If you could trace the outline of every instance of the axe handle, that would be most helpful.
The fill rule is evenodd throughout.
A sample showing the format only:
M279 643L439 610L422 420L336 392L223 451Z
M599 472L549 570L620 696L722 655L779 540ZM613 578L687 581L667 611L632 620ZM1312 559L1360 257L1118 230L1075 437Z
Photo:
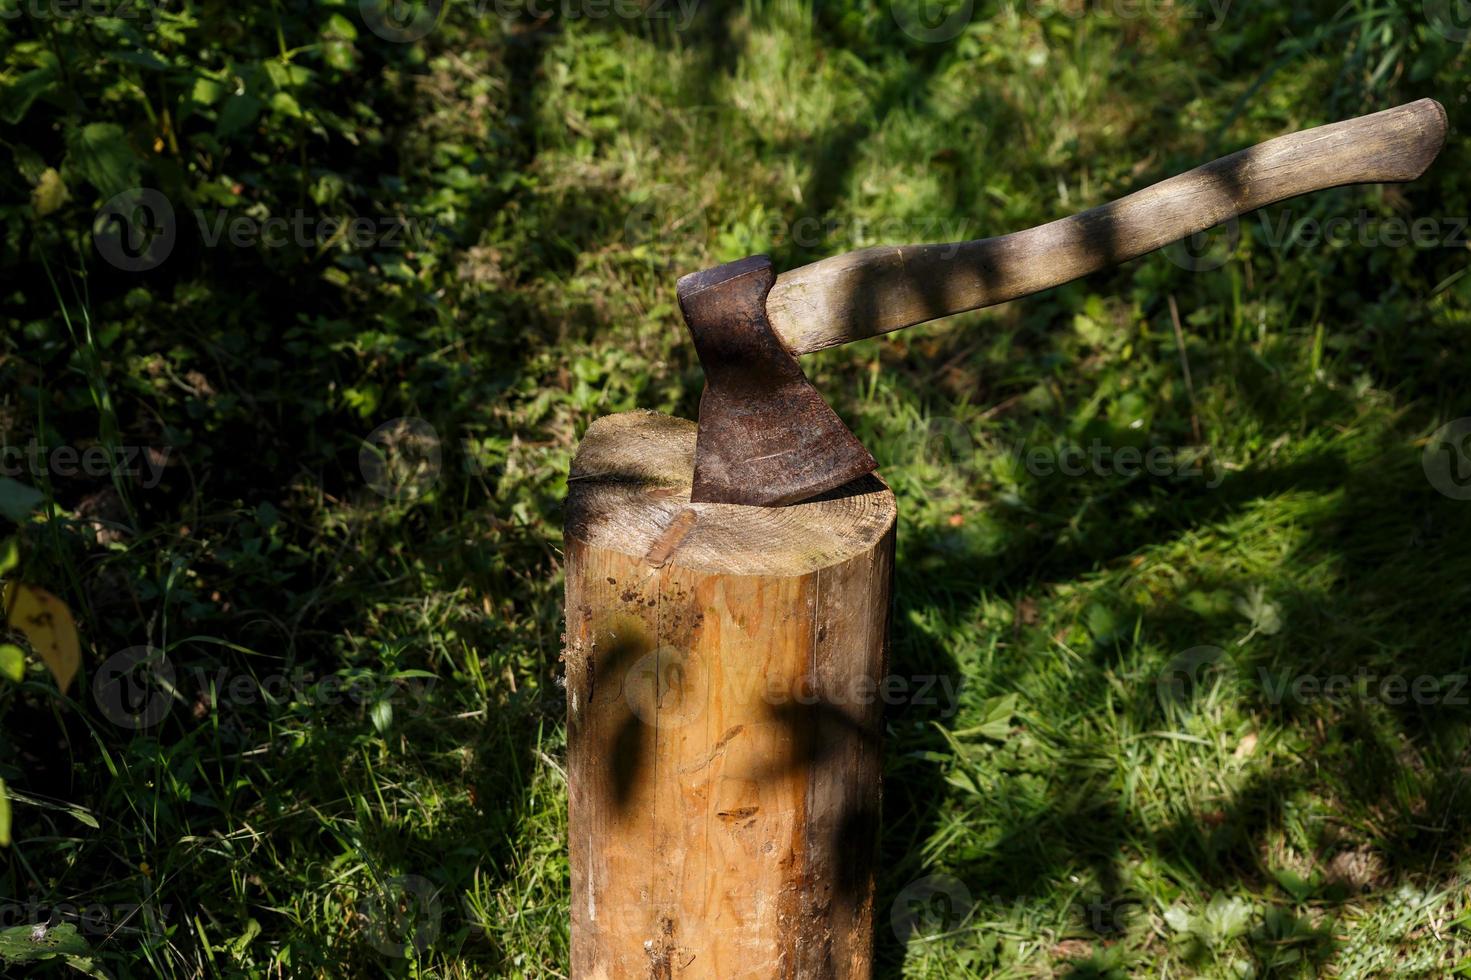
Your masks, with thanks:
M1308 192L1357 183L1410 181L1422 175L1440 151L1447 130L1446 113L1436 100L1424 99L1392 109L1275 138L1087 211L1010 235L959 243L872 247L819 261L779 275L766 303L770 323L783 342L797 355L881 334L930 320L1023 297L1137 257L1251 211Z

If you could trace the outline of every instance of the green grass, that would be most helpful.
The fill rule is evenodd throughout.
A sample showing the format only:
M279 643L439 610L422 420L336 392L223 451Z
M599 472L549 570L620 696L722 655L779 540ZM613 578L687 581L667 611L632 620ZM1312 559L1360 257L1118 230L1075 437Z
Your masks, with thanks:
M1244 221L1227 263L1193 273L1161 253L1032 299L813 356L803 366L875 454L901 502L893 672L946 678L959 703L897 707L889 720L877 945L884 976L1447 976L1471 963L1471 716L1458 680L1471 671L1471 504L1437 492L1421 460L1432 432L1469 411L1471 281L1461 247L1286 246L1269 233L1285 218L1467 216L1467 47L1437 33L1420 2L1230 6L1218 25L1208 4L1096 5L1081 19L1044 4L980 3L957 36L932 44L907 38L885 7L778 1L697 7L694 20L483 16L456 2L422 43L392 44L367 31L356 3L238 8L196 3L146 24L24 18L0 22L5 300L0 345L0 445L172 447L162 478L24 471L48 506L20 528L21 578L63 596L83 626L83 674L64 697L39 662L0 689L0 776L13 793L14 839L0 867L9 925L72 921L60 910L102 906L107 927L81 930L111 976L565 976L568 957L559 503L571 452L593 418L641 406L694 417L701 378L672 297L678 274L764 250L785 268L866 244L999 234L1065 215L1275 134L1434 95L1450 111L1453 136L1429 176L1411 186L1336 189ZM131 274L105 264L89 239L96 208L126 185L162 188L190 230L192 214L407 217L429 231L414 245L180 246L159 269ZM109 657L143 644L165 651L179 683L153 725L119 724L91 688ZM359 458L374 431L402 416L431 425L442 465L398 496L375 493ZM1093 446L1163 451L1157 473L1057 472L1060 453ZM953 901L903 938L889 921L938 887ZM69 199L42 216L31 196L54 167ZM1419 703L1385 696L1378 679L1424 677ZM1291 683L1336 675L1353 685L1324 698Z

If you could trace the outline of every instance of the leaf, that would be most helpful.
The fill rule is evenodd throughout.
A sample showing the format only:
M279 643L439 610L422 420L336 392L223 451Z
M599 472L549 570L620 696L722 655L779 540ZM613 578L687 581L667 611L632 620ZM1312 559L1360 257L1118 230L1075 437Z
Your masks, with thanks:
M44 499L44 495L34 488L7 477L0 477L0 514L15 523L21 523L27 516Z
M69 193L58 171L53 168L47 168L42 174L32 192L32 207L37 217L43 217L60 209L69 198Z
M106 59L111 61L134 65L148 70L163 71L171 67L168 62L160 58L154 52L143 50L113 50L106 53Z
M22 631L41 660L51 671L61 692L67 691L80 665L80 649L76 626L70 611L64 602L42 589L13 582L6 591L7 620L11 626Z
M202 106L211 105L225 94L227 89L224 83L213 78L205 76L199 76L195 81L190 97L192 101Z
M279 91L272 94L270 104L272 111L293 118L300 118L302 114L299 104L293 95L284 91Z
M328 19L323 29L323 36L334 37L350 40L355 40L358 35L356 27L352 20L338 13L334 13Z
M1291 895L1294 900L1301 902L1310 897L1316 886L1315 881L1304 878L1288 868L1279 868L1272 873L1280 885Z
M990 699L981 705L982 724L953 733L956 738L979 736L997 741L1005 741L1011 730L1010 720L1016 709L1017 697L1014 693Z
M25 964L57 958L90 956L91 949L72 923L63 923L51 928L35 927L28 925L16 926L0 930L0 957L9 965Z
M1233 599L1230 593L1223 588L1209 591L1193 590L1185 594L1179 601L1179 605L1200 616L1210 618L1228 613L1232 607Z
M0 576L7 574L19 566L20 557L18 539L12 536L0 541Z
M139 162L128 143L122 126L115 123L92 123L68 134L68 163L105 198L110 198L124 191L138 186Z
M340 71L351 71L355 65L352 45L345 41L328 38L323 41L322 49L325 62L331 67Z
M11 814L8 796L7 797L4 780L0 778L0 846L11 846Z
M262 106L261 100L249 94L230 95L219 112L216 127L216 137L226 138L247 127L255 120Z
M1253 907L1241 898L1216 895L1209 903L1204 918L1208 926L1213 946L1245 934L1249 926L1253 913Z
M19 124L35 100L57 86L59 75L53 58L51 62L27 72L0 93L0 118L11 124Z
M0 960L7 964L23 964L60 959L73 969L100 980L108 980L108 974L95 964L91 948L72 923L63 923L53 927L23 925L0 930Z
M58 802L34 797L12 790L9 793L10 798L16 802L44 809L67 814L80 822L93 829L99 829L99 823L92 813L79 805L63 801Z
M229 941L228 946L231 952L238 958L244 958L251 945L261 933L262 929L258 921L252 917L248 919L242 934Z
M1194 922L1193 918L1185 908L1177 905L1166 910L1163 917L1168 925L1178 933L1187 933L1191 931Z
M1276 605L1266 599L1264 588L1256 585L1234 603L1237 611L1247 618L1251 625L1250 633L1238 643L1243 643L1258 633L1270 636L1280 632L1282 625L1279 609Z
M267 79L274 88L281 89L299 87L309 82L313 73L299 65L287 63L275 58L271 58L261 63L261 67L264 71Z
M95 964L94 960L90 956L86 957L71 955L66 955L65 960L67 965L80 972L99 980L111 980L108 974Z
M1095 642L1101 645L1106 645L1112 642L1118 630L1117 620L1112 612L1105 605L1093 604L1088 607L1085 614L1086 625Z
M332 14L322 32L324 58L328 65L334 68L345 71L352 70L355 60L352 42L357 36L357 30L352 21L340 14Z
M35 150L24 144L16 144L12 146L12 154L17 168L23 178L33 184L39 181L46 168L43 158Z
M18 683L23 679L25 666L25 653L20 647L13 644L0 644L0 674L8 678L13 682Z
M376 730L381 734L386 732L391 726L393 715L392 704L385 700L374 704L371 710L371 720Z

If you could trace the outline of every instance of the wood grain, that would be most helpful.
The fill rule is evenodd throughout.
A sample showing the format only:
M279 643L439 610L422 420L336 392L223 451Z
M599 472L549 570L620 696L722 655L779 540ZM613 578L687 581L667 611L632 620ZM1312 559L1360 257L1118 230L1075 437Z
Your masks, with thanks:
M689 502L695 425L640 411L599 420L590 428L574 461L566 514L569 837L572 871L572 976L586 980L637 978L868 978L871 974L874 846L878 815L882 705L876 693L886 668L895 516L894 496L874 477L813 502L778 509Z
M1425 99L1396 108L1272 139L1083 213L1005 236L959 243L874 247L823 260L780 275L767 300L768 317L779 338L798 355L899 329L929 320L1026 296L1145 254L1259 208L1317 190L1358 183L1409 181L1420 177L1439 153L1446 135L1446 114L1437 101Z

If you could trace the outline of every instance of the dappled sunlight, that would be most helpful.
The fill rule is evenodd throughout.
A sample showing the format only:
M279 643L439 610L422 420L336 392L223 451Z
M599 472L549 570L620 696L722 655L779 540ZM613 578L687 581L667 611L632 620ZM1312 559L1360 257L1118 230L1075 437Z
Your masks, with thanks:
M54 15L46 2L2 19L7 315L0 351L0 569L63 602L79 626L81 670L66 684L24 631L0 637L3 786L10 801L0 927L34 928L116 976L564 976L569 958L563 501L573 451L594 418L640 408L695 418L704 381L675 297L678 276L764 251L778 274L858 248L975 239L1025 230L1102 204L1258 140L1432 96L1450 112L1452 139L1429 174L1412 184L1346 187L1287 201L1178 245L1028 298L802 357L805 375L871 453L899 503L883 797L842 812L826 849L880 829L875 959L882 977L1446 975L1466 963L1471 827L1471 639L1471 469L1454 423L1467 412L1471 278L1465 268L1467 40L1445 3L1224 5L1205 0L851 4L766 0L744 3L516 7L451 3L428 19L380 6L153 9L156 20ZM785 779L871 737L845 705L823 702L766 718L786 749L749 762L753 781ZM108 206L141 187L167 201L176 234L165 257L104 237ZM1029 254L912 284L912 308L939 311L1041 261ZM630 713L607 757L609 790L629 809L650 732ZM635 638L609 651L600 683L649 653ZM897 266L853 275L852 296L875 291ZM1103 214L1094 248L1116 258L1120 230ZM1435 222L1397 246L1381 232ZM835 887L859 892L856 861Z

